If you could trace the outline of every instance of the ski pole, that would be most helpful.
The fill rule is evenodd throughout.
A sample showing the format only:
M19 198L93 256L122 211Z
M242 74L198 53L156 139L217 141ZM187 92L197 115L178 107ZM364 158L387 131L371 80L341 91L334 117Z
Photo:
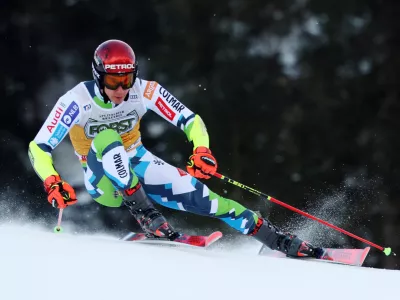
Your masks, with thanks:
M54 233L61 233L63 230L61 226L62 217L63 213L63 208L60 208L59 211L57 226L54 227Z
M396 256L396 254L392 251L390 247L385 248L360 237L347 231L325 221L321 219L307 213L292 206L278 200L266 194L252 188L236 181L228 177L218 173L215 173L212 175L224 181L234 185L252 193L256 195L264 198L272 202L282 206L288 209L298 213L306 217L316 221L327 226L336 230L353 238L363 242L383 252L387 256L392 255Z

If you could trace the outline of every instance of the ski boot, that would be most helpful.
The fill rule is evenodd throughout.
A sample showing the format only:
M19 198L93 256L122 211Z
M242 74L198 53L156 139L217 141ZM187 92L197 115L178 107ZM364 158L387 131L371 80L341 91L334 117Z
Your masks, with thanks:
M315 247L309 243L302 240L297 237L298 236L283 233L280 229L273 225L267 220L262 218L259 218L254 230L249 234L262 243L271 249L279 251L285 253L289 257L311 257L320 258L324 252L324 248Z
M309 243L298 238L297 236L289 234L285 234L278 238L277 244L279 248L275 249L287 254L288 257L313 257L318 258L322 257L324 253L324 249L319 247L315 247Z
M130 212L135 218L138 222L141 227L145 232L149 236L159 238L165 238L169 240L174 240L181 235L174 230L172 226L168 223L164 216L156 209L150 199L146 195L144 190L139 182L135 187L123 191L123 200L124 205L128 208Z

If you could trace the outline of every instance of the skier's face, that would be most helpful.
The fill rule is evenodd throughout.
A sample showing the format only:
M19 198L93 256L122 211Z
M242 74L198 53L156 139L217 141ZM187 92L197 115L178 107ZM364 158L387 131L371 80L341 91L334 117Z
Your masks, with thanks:
M123 89L120 85L116 90L112 90L105 87L104 90L106 94L109 98L114 104L121 104L124 100L129 91L129 89Z

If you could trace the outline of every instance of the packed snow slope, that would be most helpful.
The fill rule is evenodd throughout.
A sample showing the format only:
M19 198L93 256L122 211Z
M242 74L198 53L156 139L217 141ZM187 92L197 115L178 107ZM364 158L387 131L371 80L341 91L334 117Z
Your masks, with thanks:
M139 300L189 299L193 300L220 299L318 299L328 300L361 299L398 299L400 290L400 271L353 267L316 262L307 262L293 259L261 257L256 254L261 244L250 241L248 246L242 245L237 248L233 245L220 247L217 242L207 250L199 249L150 245L120 241L112 236L60 234L55 234L48 229L13 225L0 225L0 299L5 300L77 300L81 299L108 300L141 299Z

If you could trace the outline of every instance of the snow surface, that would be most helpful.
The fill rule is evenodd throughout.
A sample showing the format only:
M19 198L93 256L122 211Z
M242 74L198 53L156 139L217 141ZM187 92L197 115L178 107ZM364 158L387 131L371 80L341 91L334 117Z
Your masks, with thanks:
M76 235L67 233L55 234L48 228L10 224L0 226L0 300L47 300L69 300L92 299L96 300L153 299L161 300L166 299L273 299L286 300L315 298L324 300L363 299L398 299L400 288L400 271L353 267L315 262L307 262L291 259L262 257L257 255L260 244L252 239L247 245L224 247L220 247L218 241L207 250L150 245L121 241L109 235Z

